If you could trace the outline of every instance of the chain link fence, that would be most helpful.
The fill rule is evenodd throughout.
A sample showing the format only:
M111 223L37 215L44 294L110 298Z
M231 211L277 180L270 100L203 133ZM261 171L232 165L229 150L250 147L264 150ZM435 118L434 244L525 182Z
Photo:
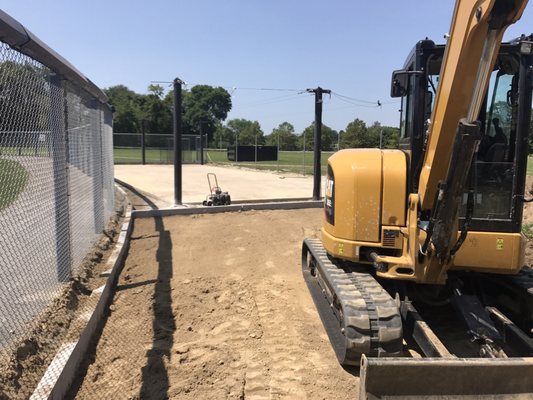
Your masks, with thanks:
M143 159L142 133L113 133L114 160L116 164L140 164L144 162L146 164L173 164L173 146L174 140L172 135L165 134L149 133L145 135L144 157ZM182 135L182 163L189 164L201 163L201 152L200 137L197 135ZM206 145L204 142L204 154Z
M220 142L218 148L208 148L206 142L203 147L204 155L204 163L236 166L264 170L276 171L282 173L293 173L305 175L313 175L313 150L289 151L278 151L278 161L229 161L228 156L228 150L235 147L234 143ZM142 133L113 133L113 140L114 160L115 164L143 164ZM149 133L145 135L144 164L173 164L173 135ZM200 137L196 135L182 135L182 162L188 164L201 163ZM334 152L321 151L322 171L324 175L327 165L327 160Z
M70 319L53 320L63 311L75 308L76 298L70 295L84 266L83 262L101 236L107 223L114 214L112 127L112 113L102 92L69 64L6 14L0 12L0 226L0 398L28 398L61 341L60 333ZM35 337L46 332L48 338L40 340Z

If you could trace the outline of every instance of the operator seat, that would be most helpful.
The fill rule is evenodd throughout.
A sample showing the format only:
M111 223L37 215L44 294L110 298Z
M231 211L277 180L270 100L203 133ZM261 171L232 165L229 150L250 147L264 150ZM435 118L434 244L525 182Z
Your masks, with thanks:
M494 143L487 151L487 152L485 156L485 161L488 162L498 163L499 162L504 162L507 149L507 146L503 143Z

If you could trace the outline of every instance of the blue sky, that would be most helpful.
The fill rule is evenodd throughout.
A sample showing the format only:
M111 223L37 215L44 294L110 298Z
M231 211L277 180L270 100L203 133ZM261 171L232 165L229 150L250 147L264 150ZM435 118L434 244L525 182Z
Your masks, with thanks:
M440 44L449 28L453 7L453 1L433 0L376 1L371 2L340 0L211 0L145 1L93 0L89 1L65 0L3 0L1 7L74 65L101 88L121 84L143 94L151 81L170 81L177 76L190 84L207 84L226 87L232 93L233 109L228 118L245 118L259 121L266 135L282 122L289 121L299 133L314 120L314 108L312 95L291 91L249 90L253 88L302 90L319 86L364 102L348 100L334 96L325 98L323 122L337 130L344 129L349 122L358 117L368 123L378 120L386 125L398 126L398 102L389 98L390 78L392 70L401 68L409 51L418 40L428 37ZM529 6L519 22L508 29L505 38L510 39L520 34L533 32L533 6ZM378 99L384 104L380 108L375 105Z

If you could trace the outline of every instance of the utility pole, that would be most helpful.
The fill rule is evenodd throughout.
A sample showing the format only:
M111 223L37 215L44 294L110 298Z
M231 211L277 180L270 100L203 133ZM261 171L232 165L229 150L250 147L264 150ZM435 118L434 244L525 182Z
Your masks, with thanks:
M313 200L320 200L321 184L321 139L322 117L322 96L324 93L331 94L331 90L318 87L315 89L307 89L307 92L315 94L315 111L314 134L314 173L313 196Z
M174 156L174 201L175 205L182 205L182 114L182 87L183 81L176 77L173 82L174 98L174 107L173 130L174 142L173 146Z

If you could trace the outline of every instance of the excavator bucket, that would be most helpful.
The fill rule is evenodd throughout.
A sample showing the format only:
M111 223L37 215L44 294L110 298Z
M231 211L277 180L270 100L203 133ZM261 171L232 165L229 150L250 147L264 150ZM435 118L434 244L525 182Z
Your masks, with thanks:
M441 399L533 399L533 358L417 358L368 358L363 356L361 361L360 378L360 400L387 399Z

